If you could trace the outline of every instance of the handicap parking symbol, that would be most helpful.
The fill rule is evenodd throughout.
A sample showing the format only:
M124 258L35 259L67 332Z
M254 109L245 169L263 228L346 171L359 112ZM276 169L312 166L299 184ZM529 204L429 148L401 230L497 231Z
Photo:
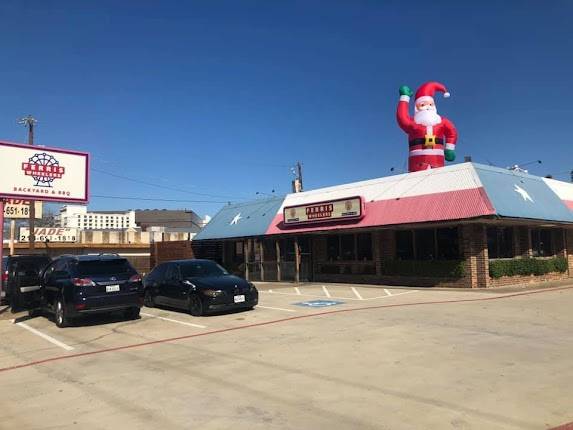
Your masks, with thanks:
M296 303L294 303L294 305L306 307L327 307L342 304L344 304L344 302L332 300L310 300L312 301L307 301Z

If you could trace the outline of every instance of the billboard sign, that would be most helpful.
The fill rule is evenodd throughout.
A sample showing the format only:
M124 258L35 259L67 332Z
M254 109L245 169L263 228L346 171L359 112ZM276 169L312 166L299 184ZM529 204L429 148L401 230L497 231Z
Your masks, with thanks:
M0 198L29 199L48 201L76 203L84 203L88 202L89 174L89 157L87 153L59 149L0 142Z
M79 239L78 229L74 228L45 227L39 227L34 229L35 240L39 242L46 242L47 239L50 242L77 242ZM21 227L20 229L19 242L29 242L29 227Z
M364 213L362 201L361 197L356 196L342 199L285 207L283 211L284 221L284 225L289 225L330 222L361 218Z
M28 219L30 211L30 200L14 199L9 199L4 202L4 217L7 219ZM35 219L42 219L42 212L43 206L41 201L35 201Z

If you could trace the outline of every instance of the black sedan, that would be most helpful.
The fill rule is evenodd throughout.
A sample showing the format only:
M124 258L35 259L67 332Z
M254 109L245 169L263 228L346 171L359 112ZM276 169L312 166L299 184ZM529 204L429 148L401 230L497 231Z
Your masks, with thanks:
M173 261L161 264L154 268L144 279L144 304L149 307L157 305L162 305L184 309L194 316L200 316L206 313L238 309L251 309L258 304L258 292L255 286L244 279L230 274L221 266L210 260L193 259Z

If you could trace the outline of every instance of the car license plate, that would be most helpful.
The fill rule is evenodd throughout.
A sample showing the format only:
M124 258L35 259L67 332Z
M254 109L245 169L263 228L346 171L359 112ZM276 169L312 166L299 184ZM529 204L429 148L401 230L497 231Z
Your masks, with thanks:
M240 303L245 302L245 296L243 295L235 295L234 298L234 302L236 303Z
M106 292L108 293L112 292L116 292L120 291L120 286L118 285L109 285L107 286L106 287Z

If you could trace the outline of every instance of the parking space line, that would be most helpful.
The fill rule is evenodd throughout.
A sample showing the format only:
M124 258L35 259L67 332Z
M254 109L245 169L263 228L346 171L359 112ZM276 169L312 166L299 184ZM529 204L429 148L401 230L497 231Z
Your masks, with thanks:
M259 327L269 326L298 320L342 314L379 309L399 308L416 306L441 305L456 303L470 303L488 301L494 301L538 294L542 294L559 291L572 290L573 286L568 286L554 287L522 292L499 295L492 295L488 297L481 297L466 299L462 298L450 300L436 300L416 302L396 303L381 305L364 306L359 308L347 308L317 312L248 324L174 337L159 339L150 341L107 348L96 350L53 357L31 361L5 367L0 367L0 373L18 370L19 369L28 368L49 363L121 351L185 340Z
M397 293L389 295L386 294L382 296L371 297L359 299L354 297L341 297L337 295L333 296L331 295L327 297L334 299L346 300L359 301L369 301L386 298L399 296L402 295L417 292L420 290L411 290L400 293ZM281 295L292 296L299 295L294 293L274 291L270 290L261 290L260 293L271 293L277 295ZM326 297L323 295L315 294L301 293L300 295L307 297L321 298Z
M355 295L359 300L363 300L363 298L360 294L356 289L355 287L351 287L351 289Z
M392 295L389 290L384 288L384 291L387 296L392 296Z
M275 310L290 312L296 312L296 310L281 308L273 307L258 305L256 306L259 308Z
M294 289L297 295L301 295L301 291L300 291L299 287L294 287Z
M74 350L74 348L68 345L67 345L60 341L28 325L23 322L19 322L14 325L19 326L40 337L55 345L68 351Z
M325 288L327 287L323 285L322 288L326 296L326 297L331 298L331 296L327 288Z
M164 317L146 313L141 313L139 314L147 317L154 318L155 318L166 321L180 324L197 328L201 328L203 329L207 328L206 326L182 321Z

